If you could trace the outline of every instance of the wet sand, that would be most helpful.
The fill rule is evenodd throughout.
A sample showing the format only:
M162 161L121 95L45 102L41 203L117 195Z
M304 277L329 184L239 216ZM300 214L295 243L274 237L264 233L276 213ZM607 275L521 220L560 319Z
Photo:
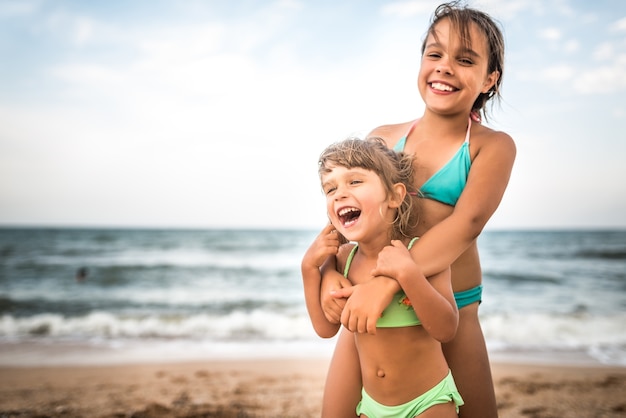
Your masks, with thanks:
M328 360L289 359L285 360L233 360L178 363L110 365L103 366L21 367L0 367L0 417L72 417L105 418L201 417L319 417L321 400ZM554 366L494 363L493 371L499 410L502 418L626 417L626 368L594 366Z

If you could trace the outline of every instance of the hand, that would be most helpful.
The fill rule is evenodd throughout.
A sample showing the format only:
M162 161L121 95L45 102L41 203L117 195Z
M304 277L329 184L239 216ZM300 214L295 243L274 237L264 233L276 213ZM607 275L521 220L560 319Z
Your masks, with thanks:
M339 324L341 319L341 315L349 295L341 296L340 293L343 289L352 288L352 283L334 268L323 268L322 282L320 291L321 293L321 303L326 319L333 324Z
M388 277L378 276L364 283L339 290L334 293L334 297L348 297L341 318L341 323L349 330L353 332L375 334L377 320L381 317L384 310L391 302L395 293L399 290L399 286L396 281Z
M338 234L332 224L328 224L315 239L308 249L303 257L302 264L303 267L319 269L329 256L333 256L336 255L340 244Z
M400 240L392 240L390 245L384 247L378 256L376 267L371 273L373 277L380 276L384 276L397 279L400 271L409 271L408 263L415 264L415 263L407 247Z

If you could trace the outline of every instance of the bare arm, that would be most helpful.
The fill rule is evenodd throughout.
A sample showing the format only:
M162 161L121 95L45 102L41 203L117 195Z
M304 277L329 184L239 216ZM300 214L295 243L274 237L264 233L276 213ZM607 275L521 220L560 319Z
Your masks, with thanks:
M347 300L347 296L337 297L332 296L342 288L347 288L351 287L351 283L337 270L337 261L335 256L329 256L320 269L322 274L321 285L321 305L327 319L330 323L340 324L341 315Z
M318 335L323 338L329 338L337 334L340 325L339 323L332 323L327 320L320 302L320 294L321 276L320 267L329 256L336 256L339 246L339 240L332 226L328 224L316 238L306 252L301 263L301 268L306 305L313 327Z
M488 139L489 143L483 146L472 163L466 186L458 201L452 214L428 230L415 245L415 258L423 272L427 276L440 271L454 262L471 244L480 234L484 227L499 205L508 184L516 153L515 144L509 136L503 133L495 132Z

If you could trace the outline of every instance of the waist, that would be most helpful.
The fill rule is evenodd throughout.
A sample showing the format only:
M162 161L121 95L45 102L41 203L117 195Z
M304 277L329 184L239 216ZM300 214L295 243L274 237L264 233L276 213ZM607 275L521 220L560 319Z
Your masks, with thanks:
M472 288L462 291L458 292L454 292L454 296L458 309L462 309L464 307L477 302L480 303L482 302L482 296L483 286L479 285Z
M460 255L451 265L451 273L452 287L454 292L461 292L473 288L482 284L482 270L476 241L474 241L463 254Z
M416 343L420 349L413 347L405 347L397 344L392 347L393 356L389 356L389 351L385 353L380 350L368 348L359 345L359 353L362 373L363 385L375 398L380 399L389 404L400 403L412 398L426 391L438 382L447 371L449 367L441 350L441 346L431 342L427 344ZM380 378L382 373L385 378ZM408 380L412 384L407 384Z

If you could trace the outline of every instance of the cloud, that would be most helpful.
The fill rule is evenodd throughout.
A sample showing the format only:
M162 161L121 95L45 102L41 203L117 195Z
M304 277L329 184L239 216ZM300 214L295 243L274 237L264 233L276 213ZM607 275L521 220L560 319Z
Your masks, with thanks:
M611 65L603 66L585 71L575 77L573 86L578 93L589 94L608 93L615 94L626 89L626 55L622 55Z
M625 17L615 22L610 26L610 30L613 31L618 32L622 32L626 31L626 17Z
M122 72L106 67L93 64L83 64L77 63L75 64L60 65L52 68L49 72L56 78L67 83L88 86L96 86L100 89L120 82L125 78Z
M20 16L31 15L39 9L39 3L41 3L37 1L17 0L4 0L0 2L0 18L7 18Z
M6 220L45 222L76 222L146 224L220 224L315 225L324 223L324 205L316 170L316 159L323 147L356 131L367 132L376 125L413 119L424 111L415 83L419 65L419 46L428 18L440 2L404 1L334 5L329 13L324 2L273 1L242 9L230 2L154 3L155 7L131 6L120 1L114 8L75 6L73 2L48 3L38 12L37 3L0 1L0 16L12 7L21 6L11 13L33 13L32 19L15 19L4 25L8 48L3 50L11 60L0 98L0 193L9 204L0 214ZM626 90L626 53L621 20L611 25L613 17L585 27L573 19L563 20L552 4L536 1L477 0L470 4L502 20L509 10L514 19L505 25L510 42L511 80L511 109L500 120L503 131L512 132L523 149L536 135L528 129L547 130L582 113L610 132L625 112L620 93ZM532 96L528 104L514 98L518 89ZM582 123L571 141L590 135ZM527 158L533 170L537 156L528 153ZM558 143L561 131L547 137ZM519 178L527 178L526 171L517 170ZM258 211L250 213L250 200Z
M613 44L610 42L602 42L593 52L593 59L600 61L605 61L609 60L614 57L615 51Z
M553 81L566 81L571 79L575 74L575 70L572 66L565 64L549 67L545 69L541 72L540 77L542 80Z
M540 39L543 39L551 41L558 41L561 37L561 32L559 29L555 28L547 28L540 31L539 31L538 35Z
M399 1L386 4L382 7L381 11L384 16L391 16L403 18L408 18L422 14L432 14L436 7L442 2L436 1L431 1L415 0L413 1Z
M566 42L565 43L563 49L564 51L568 53L572 53L576 52L580 49L580 45L579 41L575 40L570 40Z
M84 45L88 44L92 37L94 33L95 28L92 20L88 18L79 18L75 20L74 35L74 42L78 45Z

